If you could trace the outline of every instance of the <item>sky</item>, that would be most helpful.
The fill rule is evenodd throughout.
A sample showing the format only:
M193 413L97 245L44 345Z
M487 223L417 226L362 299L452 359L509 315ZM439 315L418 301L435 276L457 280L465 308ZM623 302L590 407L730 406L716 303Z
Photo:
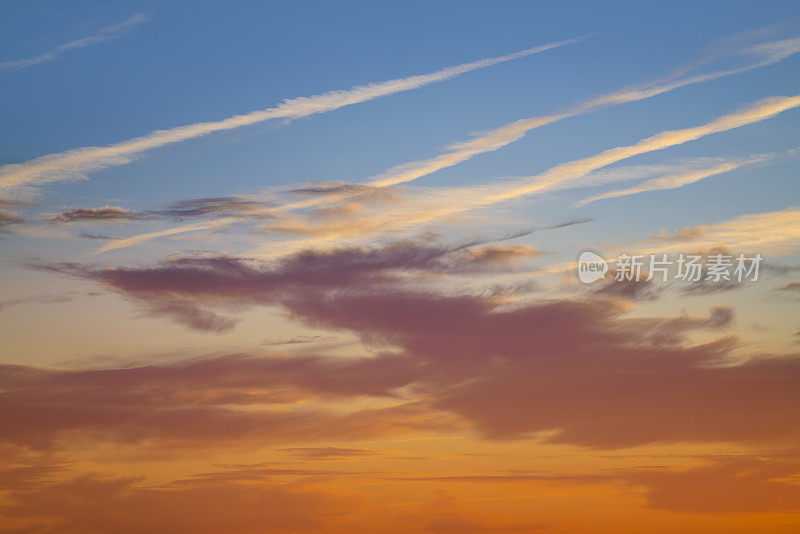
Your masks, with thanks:
M800 527L800 141L800 6L795 2L197 2L7 1L0 10L0 532L61 533L475 533L592 532L791 533Z

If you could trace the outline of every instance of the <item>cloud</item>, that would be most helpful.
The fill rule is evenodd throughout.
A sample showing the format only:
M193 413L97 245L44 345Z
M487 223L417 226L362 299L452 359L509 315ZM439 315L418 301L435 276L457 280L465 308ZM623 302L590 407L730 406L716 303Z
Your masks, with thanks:
M15 209L17 208L28 207L30 204L26 202L8 199L0 197L0 235L10 232L13 227L26 223L25 218Z
M692 158L683 158L656 164L632 164L615 167L605 168L591 173L581 180L580 187L595 187L614 183L655 178L670 174L678 174L712 167L727 162L730 158L718 157L696 157ZM571 187L565 185L565 189Z
M335 336L327 336L319 334L321 335L315 335L297 336L292 338L275 340L271 339L264 340L261 344L267 346L296 345L315 343L323 341L329 341L335 339Z
M778 290L785 291L787 291L800 292L800 282L790 282L778 288Z
M738 111L725 115L700 126L663 132L642 140L631 145L609 149L593 156L558 165L541 174L523 179L511 184L487 189L465 206L455 206L445 209L445 213L485 206L536 193L553 190L566 183L573 182L588 175L592 172L612 164L635 156L676 146L710 135L727 131L771 118L786 111L800 106L800 95L794 96L765 98L742 108Z
M329 446L327 447L301 447L285 448L280 450L302 458L315 459L332 459L371 456L379 453L377 451L366 449L343 448L339 447Z
M237 215L245 217L252 213L261 217L270 216L263 211L269 205L264 202L241 196L231 196L229 197L220 197L183 200L173 203L168 209L151 212L154 214L176 218L199 217L206 217L211 216L216 217Z
M688 253L695 251L709 251L715 249L723 249L740 253L788 253L797 249L800 236L800 208L793 208L778 211L743 215L727 221L705 225L701 225L680 229L670 234L661 234L642 244L653 246L653 252L667 252L678 251Z
M343 441L414 433L427 430L448 428L447 418L425 409L420 405L400 399L376 408L354 408L346 412L308 401L312 399L335 400L371 396L392 399L394 389L408 383L412 369L409 362L393 359L389 355L378 364L368 359L340 361L310 356L234 356L164 365L112 369L72 371L9 365L0 365L0 405L8 414L0 428L0 439L37 450L53 450L76 436L91 436L95 443L133 444L142 448L169 451L251 447L261 444L329 440Z
M91 232L82 231L76 235L82 238L96 240L111 240L122 239L122 236L117 236L102 234L95 233Z
M520 259L534 257L543 253L527 245L486 245L480 247L466 250L462 255L463 260L467 263L481 265L490 264L508 264Z
M11 227L15 225L22 224L24 221L24 219L18 212L10 210L6 210L0 207L0 233L4 233Z
M606 470L583 473L570 473L539 471L535 472L516 471L498 474L442 475L411 477L404 480L426 482L476 484L529 484L539 482L576 485L600 484L643 489L647 507L675 512L701 514L743 514L757 512L790 512L800 509L800 488L791 481L800 471L800 461L796 448L755 453L696 455L691 466L652 466Z
M12 306L14 306L31 303L62 303L70 301L74 298L72 294L62 294L50 295L44 294L42 295L34 295L12 299L8 299L0 301L0 311Z
M558 165L540 174L495 185L441 188L433 193L429 190L417 194L415 198L402 202L396 207L381 207L376 215L367 214L332 224L326 220L324 227L327 233L301 245L318 245L325 241L349 235L367 235L405 230L413 226L456 215L468 211L533 195L581 185L581 180L599 169L632 157L665 149L700 139L706 136L727 131L765 120L800 106L800 96L766 98L696 127L662 132L627 146L612 148L591 156ZM99 250L106 251L137 243L154 236L145 234L110 244ZM702 172L672 178L678 180L697 179Z
M196 218L209 218L225 216L233 216L243 218L253 217L262 219L270 217L263 212L268 203L244 197L232 196L226 197L191 199L175 202L165 210L137 211L117 206L108 205L97 208L72 208L64 210L50 219L50 224L63 225L77 223L90 223L101 224L123 222L145 219L162 218L166 217L175 219ZM0 226L3 223L2 213L8 213L6 225L23 221L16 212L5 211L0 208ZM121 237L98 235L83 232L79 236L94 239L122 239Z
M397 241L382 247L341 247L328 250L307 249L271 262L224 256L212 257L176 257L147 270L120 268L107 269L70 263L52 264L31 264L34 268L93 280L143 305L147 314L166 316L179 323L200 330L221 333L231 330L237 320L198 308L207 297L225 309L238 310L248 306L278 303L289 296L312 290L325 291L333 284L341 287L358 288L384 282L389 283L411 273L428 274L479 274L509 272L518 261L537 256L540 252L528 246L516 245L487 244L489 240L476 238L456 245L447 245L422 239ZM507 235L495 241L502 241L528 235L532 230ZM572 221L550 227L559 228L576 223Z
M572 107L545 116L522 119L483 133L470 140L452 145L443 153L432 158L401 164L367 180L365 184L333 184L327 187L323 186L297 189L293 191L314 194L311 198L286 204L276 209L281 212L304 209L336 201L350 201L360 189L386 188L409 182L468 160L477 155L498 150L520 139L534 129L571 117L612 106L647 99L689 85L703 82L773 64L800 51L800 38L766 43L764 48L746 48L736 51L732 55L740 54L757 60L742 67L715 71L703 74L682 77L683 73L635 87L629 87L591 99ZM139 244L149 240L187 232L217 228L237 222L235 217L202 224L195 224L135 236L101 248L102 252ZM335 236L355 232L371 225L367 224L343 225L343 232L334 232ZM290 222L281 227L293 229L304 225ZM553 182L548 185L551 190L559 186ZM447 196L459 196L458 192L452 191ZM473 195L483 194L477 187ZM0 186L2 186L2 168L0 168ZM610 164L598 165L595 170ZM494 190L490 189L485 194L491 194ZM429 219L422 217L423 222ZM470 196L465 189L464 194Z
M697 182L706 178L733 171L748 166L774 159L774 155L765 154L752 156L748 158L729 161L707 168L666 175L648 180L632 187L612 191L592 196L578 202L576 206L581 207L599 200L623 197L650 191L673 189Z
M708 295L727 292L743 288L743 285L734 281L725 282L725 281L711 283L703 279L701 281L695 282L689 284L681 290L681 294L691 296Z
M618 280L614 278L605 282L593 292L596 295L623 299L632 301L653 300L657 299L661 290L655 283L644 280Z
M146 484L134 478L110 477L99 474L86 474L76 478L41 484L25 490L11 491L12 498L0 506L6 527L18 524L20 529L7 530L32 533L99 534L108 532L131 534L143 532L179 534L208 534L222 532L245 534L253 532L305 532L322 529L329 526L348 513L354 505L348 498L314 487L304 487L288 482L265 482L245 484L235 481L196 480L191 486L165 488Z
M400 92L416 89L430 84L447 80L465 73L534 54L576 42L581 39L572 39L566 41L556 42L502 56L480 60L442 69L431 73L353 87L348 90L340 90L287 100L275 107L234 116L218 121L196 123L152 132L143 136L105 146L80 148L40 157L23 163L0 166L0 189L82 178L95 171L128 163L144 152L175 143L276 119L291 120L326 112Z
M530 513L526 513L518 519L501 517L497 514L488 514L481 511L474 501L465 503L451 496L449 492L440 490L435 493L435 498L421 505L418 511L409 514L411 519L415 519L423 524L418 531L439 534L502 533L511 533L522 534L552 529L553 525L530 519Z
M229 331L233 329L239 321L239 318L226 317L210 311L202 309L190 303L184 302L177 302L165 300L165 301L149 303L147 306L147 314L151 316L157 316L162 315L175 322L196 330L221 334Z
M74 208L65 210L61 213L51 219L51 223L56 224L64 224L87 221L104 223L105 222L128 221L137 219L143 216L141 213L123 208L118 206L111 206L107 205L99 208Z
M741 216L721 222L682 228L671 232L664 230L654 237L632 244L614 247L617 255L623 250L630 255L643 255L671 253L678 254L698 255L707 257L712 254L745 255L746 261L758 254L769 254L773 255L790 254L797 250L800 240L800 209L793 207L780 211L741 215ZM710 285L704 282L689 285L683 290L685 294L711 294L732 289L730 284L722 283ZM759 267L759 273L763 272L780 275L796 271L797 267L775 264L770 261L762 261ZM576 267L575 262L564 262L539 270L537 274L546 275L573 273Z
M624 478L629 482L645 486L648 505L653 508L686 513L718 513L781 512L800 510L800 486L791 482L800 472L800 460L795 450L780 454L728 456L716 457L698 467L678 469L644 469L628 473Z
M124 36L132 29L142 23L147 21L151 18L145 14L140 13L132 16L127 20L104 27L97 32L89 36L75 40L58 46L45 53L32 57L23 59L0 62L0 70L19 69L36 65L56 60L60 56L65 52L81 48L95 44L117 39Z
M166 302L188 302L203 308L240 309L253 306L281 306L291 317L310 326L354 333L377 352L378 357L338 364L291 360L283 362L299 372L290 374L241 372L230 361L223 366L239 380L255 380L263 386L282 377L301 386L306 395L331 394L391 396L408 387L425 401L414 406L429 417L445 412L471 424L480 434L491 439L539 438L552 442L604 448L626 447L648 443L709 442L781 443L800 437L800 417L794 408L800 401L800 358L796 355L742 355L747 347L735 337L707 338L724 334L734 323L733 308L715 305L706 316L629 317L630 304L618 299L538 299L508 305L492 296L443 292L409 275L459 270L449 258L462 250L407 243L379 249L347 249L302 252L274 262L250 262L233 258L185 258L144 267L105 269L58 264L46 268L94 280L144 306ZM270 413L236 413L201 407L210 412L188 417L179 425L169 417L136 417L137 437L191 432L202 417L206 428L196 436L209 440L217 425L226 424L226 436L264 436L266 429L292 436L298 429L289 418L279 425ZM351 424L349 416L338 420L307 414L303 424L323 425L311 435L322 440L333 423L339 430ZM37 435L36 422L52 419L12 404L5 411L25 419L27 440ZM197 383L216 392L226 374L215 370ZM167 383L177 391L185 371L175 371ZM109 375L102 380L122 396L127 393ZM102 425L122 425L125 418L115 413L114 422ZM71 414L65 413L56 421L70 421ZM35 388L28 396L42 398Z
M286 303L295 316L317 327L344 328L371 340L396 345L426 364L426 381L432 386L434 407L452 412L470 421L489 439L510 439L545 434L549 441L605 448L687 441L728 441L761 442L790 440L800 432L800 420L789 406L798 400L794 386L800 372L800 358L795 356L755 358L738 365L724 363L739 344L732 337L701 344L687 343L688 334L696 330L721 330L732 323L731 309L717 308L708 316L641 319L625 318L620 307L604 301L541 301L503 311L489 302L476 298L384 291L363 295L349 293L333 298Z
M706 74L644 84L638 87L627 88L594 98L562 111L545 116L522 119L493 130L480 134L473 139L450 146L448 152L433 158L399 165L369 180L367 185L375 187L387 187L407 182L467 160L476 155L497 150L520 139L532 130L557 121L614 105L643 100L685 86L710 80L778 62L800 51L800 38L763 44L761 48L747 48L741 53L758 56L757 62L735 69L714 72Z
M430 532L451 533L486 532L527 533L569 526L533 520L531 509L488 508L453 485L479 485L502 491L501 485L513 484L528 497L550 497L554 486L560 499L579 499L590 484L591 496L621 491L642 493L647 508L692 514L744 514L756 512L786 513L797 510L798 488L792 481L799 469L796 449L729 455L701 455L692 466L650 466L586 472L508 472L500 474L428 475L382 478L380 490L396 491L402 483L413 483L414 502L398 516L396 498L384 499L372 492L368 496L324 482L341 480L345 486L365 482L374 488L375 480L340 471L309 469L274 468L261 465L226 465L213 472L201 473L161 484L127 476L113 476L91 471L77 474L56 463L1 469L7 499L0 505L3 527L8 532L95 534L110 532L202 533L223 532L238 534L257 532L386 532L389 524L391 532ZM586 524L597 523L597 517L589 516ZM763 517L754 517L752 521L763 522ZM568 506L581 504L568 500Z

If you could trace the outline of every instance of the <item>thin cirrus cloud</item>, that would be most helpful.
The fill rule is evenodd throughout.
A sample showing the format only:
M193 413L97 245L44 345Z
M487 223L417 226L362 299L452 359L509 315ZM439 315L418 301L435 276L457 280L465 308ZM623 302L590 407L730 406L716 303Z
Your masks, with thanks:
M52 303L62 303L69 302L74 296L70 294L65 294L51 295L44 294L40 295L32 295L30 296L4 300L0 301L0 312L9 307L32 303L43 303L47 304Z
M97 223L111 223L153 218L168 218L180 220L185 218L204 217L216 217L236 215L243 219L255 213L254 217L265 218L264 210L269 204L243 196L229 196L224 197L189 199L176 202L162 210L142 211L137 211L117 206L106 205L98 208L69 208L51 217L50 223L61 225L84 222Z
M702 180L707 178L757 164L775 160L780 157L797 157L798 151L795 147L782 154L755 154L745 158L701 158L684 162L686 169L677 169L677 172L668 172L662 176L655 177L632 187L606 192L589 197L574 204L575 207L581 207L596 201L627 196L646 192L679 188ZM607 181L613 181L613 172L607 177ZM703 163L703 159L707 165L698 167L695 163ZM621 175L625 174L624 169Z
M56 47L40 55L23 59L0 62L0 70L20 69L56 60L60 57L63 53L103 42L114 40L124 36L135 27L149 20L149 16L142 13L138 13L124 21L104 27L95 33L86 37L74 40Z
M278 230L298 228L307 234L313 234L313 229L319 226L323 233L295 244L299 247L315 245L345 236L370 235L380 232L401 230L468 211L528 196L581 185L581 179L591 176L593 172L623 160L646 153L662 150L708 136L762 121L800 106L800 96L765 98L700 126L662 132L631 145L609 149L592 156L559 165L540 174L497 185L441 189L434 195L426 192L394 209L384 207L376 214L361 215L358 219L349 221L310 223L299 218L291 223L275 223ZM118 248L140 241L144 236L136 236L114 242L100 249L101 252ZM717 171L732 170L729 163L715 166ZM688 180L685 175L674 180ZM696 180L700 174L690 175Z
M676 146L710 135L723 132L769 119L779 114L800 106L800 95L764 98L735 112L725 115L705 124L689 128L662 132L631 145L609 149L593 156L559 165L541 174L520 180L513 184L500 187L496 192L487 191L487 194L476 198L466 206L454 206L444 211L451 212L485 206L536 193L552 190L579 179L594 171L612 164L635 156Z
M600 200L624 197L646 192L679 188L713 176L734 171L738 169L774 159L775 154L762 154L746 158L732 159L704 169L696 169L662 176L648 180L632 187L610 191L589 197L576 203L574 207L581 207Z
M216 132L232 130L270 120L281 119L291 120L333 110L450 79L465 73L499 64L574 43L585 38L573 39L551 43L502 56L485 59L445 68L431 73L353 87L347 90L337 90L306 97L289 99L274 107L234 116L219 121L195 123L190 125L155 131L143 136L105 146L80 148L40 157L23 163L0 166L0 189L82 178L92 172L129 163L141 153L171 144L204 136Z
M709 250L722 247L744 253L766 252L781 254L796 252L800 246L800 207L793 207L780 211L743 215L723 222L696 226L681 229L671 234L663 234L652 238L649 242L654 252L659 251L668 252L682 250L689 245L698 250Z
M453 145L450 152L429 160L402 165L389 170L373 179L369 184L375 186L389 186L407 182L468 159L475 155L498 149L520 139L531 130L564 119L615 105L643 100L685 86L712 80L722 77L773 64L800 52L800 38L796 38L757 45L738 52L740 54L759 57L757 61L738 68L723 70L675 79L664 82L623 89L584 102L566 110L546 116L523 119L488 132L474 139Z
M99 208L74 208L65 210L51 219L51 223L56 224L65 224L79 222L113 222L134 220L143 216L141 213L117 206L107 205Z
M405 183L468 160L477 155L497 150L519 140L532 130L567 118L587 113L614 105L647 99L681 87L712 80L722 77L773 64L800 52L800 38L764 43L737 51L730 55L756 56L757 61L738 68L724 70L648 83L637 87L626 88L588 100L565 110L544 116L522 119L484 133L470 140L452 145L447 152L432 158L398 165L368 180L367 187L386 187ZM316 203L312 200L288 205L285 209L305 208ZM351 191L345 191L344 196L348 195Z
M661 150L769 119L800 106L800 95L765 98L700 126L662 132L628 146L613 148L592 156L559 165L540 174L499 185L441 189L437 195L424 194L394 209L382 207L378 216L362 215L360 219L333 222L324 220L324 227L317 236L294 245L299 247L317 244L337 238L356 235L369 235L379 231L403 229L471 210L535 194L580 186L580 179L592 176L593 172L623 160L650 152ZM657 178L648 182L653 187L669 183L675 187L744 166L769 160L769 156L761 155L737 162L725 161L709 169L693 170L668 177ZM104 252L138 244L151 239L191 231L209 229L230 224L228 217L116 240L100 248L97 252ZM275 230L296 233L315 234L315 228L321 225L303 220L302 216L273 223Z
M246 217L252 214L263 217L265 208L269 207L268 203L244 196L228 196L209 198L187 199L176 202L165 209L151 212L154 215L165 216L178 219L196 217L214 217L236 215Z
M741 67L688 76L671 77L631 88L626 88L589 100L565 110L548 115L518 120L482 134L470 140L452 145L446 152L432 158L398 165L366 181L361 187L387 187L409 182L466 161L477 155L498 150L522 138L532 130L558 121L615 105L647 99L685 86L704 82L774 64L796 54L800 49L800 38L764 43L738 50L728 55L742 55L749 58L754 56L757 60ZM219 228L241 221L237 216L210 221L204 221L133 236L116 242L98 250L103 252L135 245L154 239L190 232ZM353 195L352 187L341 190L326 191L324 195L289 203L277 208L280 212L309 208L327 203L350 199Z
M615 247L629 254L645 255L672 252L708 253L713 250L728 250L746 254L767 253L778 255L797 253L800 249L800 207L795 206L780 211L747 214L719 222L682 228L670 233L663 232L647 240L626 246ZM574 272L575 262L566 262L547 267L530 274L543 276ZM694 286L687 291L698 293L711 290L706 286ZM722 290L731 289L727 286L721 286Z

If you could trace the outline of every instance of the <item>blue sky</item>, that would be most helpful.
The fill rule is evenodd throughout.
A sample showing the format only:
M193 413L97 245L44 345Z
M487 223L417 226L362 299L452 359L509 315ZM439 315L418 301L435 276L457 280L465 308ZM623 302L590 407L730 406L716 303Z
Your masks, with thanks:
M10 2L5 5L0 39L5 59L27 57L140 12L152 17L119 39L67 52L51 63L3 73L2 161L13 162L67 149L122 140L151 131L263 108L289 98L430 71L441 67L582 35L593 35L585 42L465 75L454 80L279 127L274 125L247 129L161 150L130 167L103 171L92 182L51 186L55 198L126 198L140 207L151 200L154 188L164 200L219 194L219 175L241 192L303 180L360 180L390 165L430 155L439 147L521 117L546 113L592 96L657 77L693 61L718 40L740 32L772 26L787 29L796 13L792 2L773 2L753 10L746 3L658 5L523 2L403 4L263 3L85 3ZM430 177L429 184L481 181L494 176L525 175L612 144L629 142L661 129L680 127L727 111L760 96L790 93L798 78L797 57L781 65L679 90L667 95L570 120L535 133L514 146ZM758 135L732 141L709 139L700 147L685 147L687 154L713 155L750 149L761 151ZM779 119L768 128L781 128Z
M373 1L6 1L0 2L0 481L0 530L43 534L320 532L397 534L467 532L792 533L800 526L800 387L800 2ZM644 277L661 256L697 255L700 279ZM761 268L744 280L712 280L713 256ZM609 270L595 281L579 276L575 265L584 250L598 254ZM642 279L619 277L622 253L643 258Z
M739 65L749 58L729 54L756 43L795 37L799 10L793 2L771 2L756 9L749 2L709 3L482 2L388 3L271 2L174 2L124 3L9 2L3 5L0 38L5 62L40 56L86 37L112 35L109 39L59 51L52 60L0 71L4 96L0 111L0 162L14 164L72 149L116 143L152 132L277 106L282 100L435 71L441 68L577 37L583 41L460 75L455 78L290 122L270 121L150 150L130 163L91 172L87 180L51 182L35 188L26 216L44 223L44 230L13 233L0 241L10 262L36 257L121 262L160 257L182 250L220 250L242 253L259 249L265 238L240 227L217 234L195 233L96 255L99 241L79 238L82 233L128 237L184 224L160 220L128 221L92 229L62 229L48 235L47 219L65 209L116 206L131 210L159 210L181 200L279 191L318 181L362 182L394 166L435 156L451 144L525 117L542 116L620 89L657 80L712 56L688 74ZM454 238L552 224L572 218L597 220L575 232L538 237L540 246L569 258L582 247L635 242L661 232L792 207L798 196L798 158L784 155L771 162L726 173L682 188L600 201L578 209L572 204L598 192L597 187L557 191L493 206L467 225L424 225L412 231L433 231ZM792 95L800 81L799 54L777 63L566 119L532 131L518 141L420 178L411 187L436 188L500 183L510 177L533 176L559 164L632 143L663 131L700 125L767 96ZM784 153L796 146L797 111L789 111L774 118L611 165L666 165L694 158L736 158L765 153ZM42 277L11 267L5 280L10 281ZM132 20L136 22L110 34L106 29Z

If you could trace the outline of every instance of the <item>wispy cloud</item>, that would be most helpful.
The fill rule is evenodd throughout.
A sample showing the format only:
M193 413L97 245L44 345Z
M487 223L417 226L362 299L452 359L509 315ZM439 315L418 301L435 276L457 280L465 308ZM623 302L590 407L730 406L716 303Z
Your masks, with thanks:
M657 250L665 252L684 250L688 248L700 250L709 250L720 247L745 253L766 252L778 254L796 252L800 246L800 208L793 207L779 211L744 215L724 222L683 228L671 234L663 234L652 239L651 243L657 243Z
M776 63L800 51L800 38L761 43L726 54L746 56L752 62L740 67L681 77L682 71L675 75L636 86L624 88L586 101L566 109L547 115L522 119L483 133L470 140L451 145L446 152L432 158L401 164L367 180L367 187L386 187L409 182L468 160L477 155L498 150L524 137L528 132L564 119L620 104L644 100L685 86L708 81ZM288 210L319 204L314 200L287 205ZM353 191L344 189L339 196L349 196Z
M265 208L269 207L268 203L244 196L228 196L209 198L186 199L174 203L164 210L155 211L151 214L179 219L197 217L239 216L243 218L247 217L252 213L263 214Z
M1 208L0 209L0 234L4 233L7 229L9 227L20 224L24 222L23 218L18 212Z
M727 131L771 118L783 112L800 106L800 95L786 97L780 96L763 99L732 113L725 115L705 124L696 127L662 132L631 145L613 148L590 157L559 165L543 173L520 181L513 185L502 188L495 193L475 200L472 204L477 207L553 189L563 183L579 179L598 169L635 156L672 147L702 138L706 136Z
M63 224L88 221L91 222L107 222L128 221L138 219L143 215L138 212L117 206L108 205L98 208L74 208L65 210L50 220L51 224Z
M55 60L65 52L81 48L95 44L117 39L124 36L133 28L150 19L148 15L140 13L132 16L127 20L104 27L92 35L65 43L37 56L16 60L0 62L0 70L20 69Z
M0 301L0 311L12 306L31 303L38 303L42 304L53 303L63 303L72 300L72 296L64 294L54 295L36 295L4 300Z
M685 86L708 81L776 63L800 51L800 38L763 43L745 48L727 54L747 57L751 62L739 67L683 77L683 71L671 76L637 86L625 88L588 100L570 108L547 115L522 119L481 134L470 140L452 145L443 153L432 158L410 162L393 167L359 185L346 184L342 187L325 190L324 194L279 206L277 211L288 211L308 208L351 198L365 188L383 188L409 182L466 161L477 155L498 150L522 138L532 130L564 119L620 104L647 99ZM150 240L189 232L223 227L240 221L239 217L230 217L147 233L121 240L100 250L102 252L139 244ZM0 186L2 186L3 171L0 167Z
M5 188L81 178L92 172L128 163L141 153L167 145L200 137L216 132L225 131L277 119L291 120L333 110L385 96L422 87L434 83L444 81L468 72L542 52L579 41L582 37L543 45L506 55L476 61L442 69L431 73L353 87L347 90L337 90L306 97L289 99L274 107L234 116L218 121L196 123L164 130L157 130L143 136L105 146L80 148L37 158L23 163L0 166L0 188Z
M71 291L67 292L54 294L39 294L3 300L0 300L0 311L10 307L28 304L53 304L69 302L80 296L96 296L100 294L95 292L84 293L76 291Z
M780 211L747 214L719 222L682 228L671 232L663 231L658 235L641 242L613 247L613 249L630 254L645 255L663 253L708 253L714 250L725 250L748 254L767 253L774 255L787 254L794 254L800 251L800 207L794 206ZM554 265L529 274L542 276L562 274L575 271L575 263L571 261ZM695 286L686 291L691 294L700 294L718 289L729 289L726 287L709 289L703 286ZM786 273L786 269L777 268L779 272ZM768 263L764 268L770 268Z
M395 167L376 177L369 183L374 186L389 186L407 182L461 162L479 154L497 150L520 139L531 130L564 119L619 104L643 100L685 86L707 81L776 63L800 51L800 38L766 43L740 51L742 55L757 56L757 61L738 68L717 71L623 89L588 100L565 110L544 116L527 118L503 126L480 135L472 140L452 145L446 153L431 159L409 163Z
M533 195L580 185L582 179L607 166L646 153L662 150L718 133L723 132L771 118L783 112L800 106L800 95L788 97L774 97L763 99L741 109L696 127L662 132L631 145L613 148L589 157L558 165L540 174L496 185L445 188L437 190L436 194L426 191L405 203L391 208L383 208L376 214L370 213L355 221L348 221L332 225L325 221L326 233L300 243L299 247L315 245L321 242L349 235L368 235L389 230L397 231L476 209ZM142 236L114 242L100 251L109 250L134 242Z
M589 197L576 203L576 207L584 206L599 200L623 197L650 191L673 189L697 182L707 178L773 159L776 155L770 154L761 154L742 159L735 159L703 169L697 169L666 175L648 180L632 187L611 191Z

